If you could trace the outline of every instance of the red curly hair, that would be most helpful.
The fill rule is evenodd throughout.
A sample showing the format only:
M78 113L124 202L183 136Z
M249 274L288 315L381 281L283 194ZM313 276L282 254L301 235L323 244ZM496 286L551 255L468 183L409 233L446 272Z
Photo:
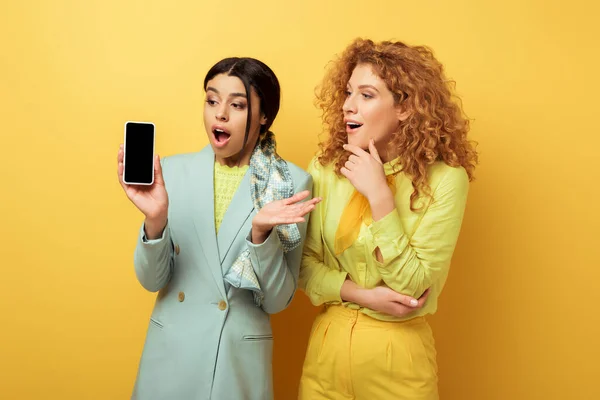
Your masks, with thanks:
M414 204L420 195L431 196L431 189L427 180L427 167L437 161L442 161L453 167L463 166L471 181L478 159L474 144L468 140L469 121L464 114L461 101L453 92L454 82L445 78L443 66L434 56L432 50L424 46L410 46L401 42L384 41L376 43L371 40L356 39L331 63L321 84L317 89L316 105L323 111L324 130L329 136L319 143L320 150L318 160L324 166L333 163L337 174L341 176L340 170L350 155L341 147L348 141L342 108L346 98L346 86L355 67L360 64L369 64L375 73L384 81L394 97L396 104L400 104L411 112L407 120L400 122L400 129L393 134L388 145L398 155L401 171L411 178L414 190L411 196L411 210L416 211Z

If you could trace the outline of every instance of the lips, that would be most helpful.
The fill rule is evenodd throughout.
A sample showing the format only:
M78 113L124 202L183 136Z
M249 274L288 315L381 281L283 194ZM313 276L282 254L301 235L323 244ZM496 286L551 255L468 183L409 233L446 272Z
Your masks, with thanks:
M215 146L220 147L224 147L229 141L231 136L228 130L221 126L216 125L212 127L212 132L215 145Z
M360 123L356 121L351 120L347 120L345 121L346 125L346 132L349 133L354 133L358 131L362 126L363 124Z

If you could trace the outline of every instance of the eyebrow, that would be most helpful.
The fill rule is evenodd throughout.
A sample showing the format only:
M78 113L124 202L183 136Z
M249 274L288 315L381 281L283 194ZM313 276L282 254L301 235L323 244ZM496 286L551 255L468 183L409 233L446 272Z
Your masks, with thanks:
M361 85L357 88L362 89L366 89L370 88L378 92L380 91L374 86L372 85Z
M244 93L232 93L228 96L231 97L240 97L247 98L246 94ZM216 94L220 94L218 90L215 88L210 86L206 88L207 93L209 91L215 92Z

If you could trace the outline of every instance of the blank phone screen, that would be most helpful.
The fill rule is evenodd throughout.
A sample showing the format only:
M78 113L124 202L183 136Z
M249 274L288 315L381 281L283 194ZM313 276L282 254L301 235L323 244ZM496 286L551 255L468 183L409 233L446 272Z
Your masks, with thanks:
M128 122L125 127L124 178L125 182L132 183L148 184L152 183L153 172L154 144L154 124L142 123Z

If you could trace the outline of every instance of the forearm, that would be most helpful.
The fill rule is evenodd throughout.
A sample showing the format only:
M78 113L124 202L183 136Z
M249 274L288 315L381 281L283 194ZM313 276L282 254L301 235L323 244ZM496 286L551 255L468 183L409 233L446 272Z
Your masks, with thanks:
M156 239L150 239L145 236L145 227L141 229L134 255L134 265L137 278L141 285L149 291L156 292L166 285L170 279L173 265L173 247L168 226L165 226L160 237Z
M341 299L346 302L351 302L359 305L363 307L366 307L368 300L367 301L369 290L361 287L351 280L347 278L343 283L340 292Z

